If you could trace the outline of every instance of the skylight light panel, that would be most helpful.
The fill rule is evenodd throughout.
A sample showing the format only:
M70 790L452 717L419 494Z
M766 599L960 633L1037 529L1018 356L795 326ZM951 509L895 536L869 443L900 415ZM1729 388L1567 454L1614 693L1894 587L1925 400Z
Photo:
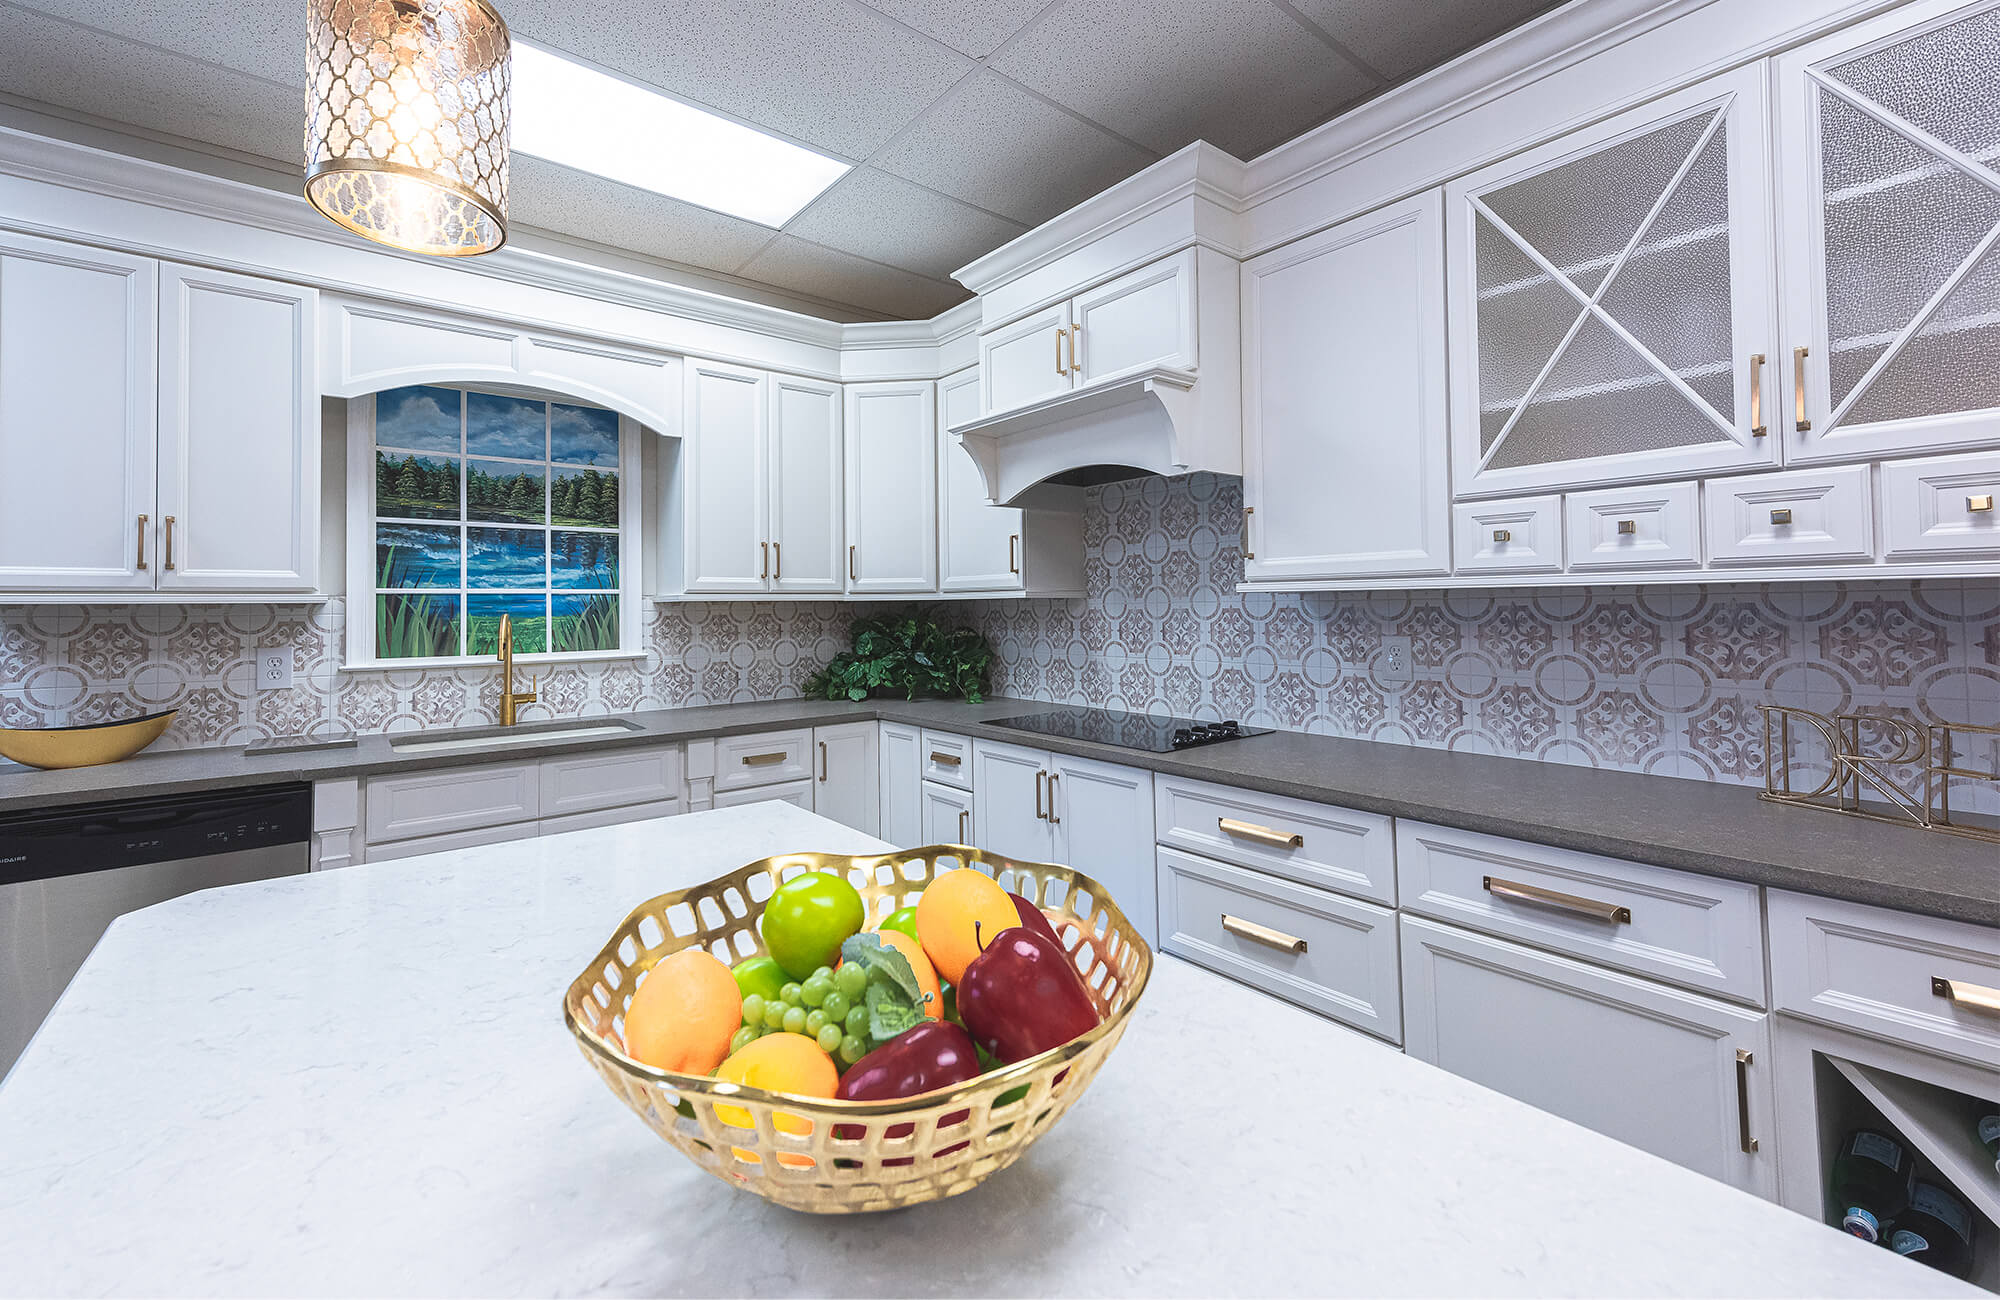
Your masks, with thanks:
M781 227L851 169L850 165L573 61L518 39L513 42L513 102L512 149L773 228Z

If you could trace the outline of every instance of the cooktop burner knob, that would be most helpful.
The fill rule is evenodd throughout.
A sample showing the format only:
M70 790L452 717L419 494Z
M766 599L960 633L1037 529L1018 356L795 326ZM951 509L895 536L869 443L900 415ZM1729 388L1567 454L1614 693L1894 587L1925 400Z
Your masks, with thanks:
M1172 734L1172 744L1177 748L1186 746L1194 743L1195 738L1190 728L1176 728Z

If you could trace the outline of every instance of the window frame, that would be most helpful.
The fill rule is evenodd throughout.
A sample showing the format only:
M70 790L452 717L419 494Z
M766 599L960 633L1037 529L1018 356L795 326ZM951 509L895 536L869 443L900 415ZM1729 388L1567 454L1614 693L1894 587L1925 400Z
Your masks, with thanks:
M341 672L486 666L498 662L494 655L475 655L381 658L376 653L376 394L367 394L348 401L347 444L347 499L345 652ZM619 433L619 648L615 650L519 652L514 659L523 664L614 662L643 659L643 556L641 518L641 425L622 412L617 412ZM434 382L416 385L612 410L600 403L506 385ZM460 618L465 617L462 587ZM460 527L465 526L462 497Z

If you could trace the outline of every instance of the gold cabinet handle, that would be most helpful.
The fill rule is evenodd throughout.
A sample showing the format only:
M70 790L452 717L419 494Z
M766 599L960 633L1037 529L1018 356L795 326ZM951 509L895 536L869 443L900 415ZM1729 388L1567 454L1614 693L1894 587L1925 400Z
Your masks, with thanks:
M1735 1052L1736 1085L1739 1122L1739 1147L1744 1154L1753 1154L1758 1150L1759 1142L1751 1133L1749 1110L1749 1093L1748 1070L1753 1063L1753 1052L1738 1047Z
M1511 531L1504 529L1497 529L1493 531L1492 538L1493 542L1497 544L1503 544L1511 541Z
M1304 954L1309 950L1305 939L1221 912L1221 924L1226 931L1260 944L1291 953Z
M1245 506L1243 510L1242 529L1242 548L1245 560L1251 560L1255 559L1255 552L1251 550L1250 531L1251 518L1254 514L1254 507Z
M1802 345L1794 348L1794 366L1795 430L1799 432L1811 431L1812 422L1807 418L1806 397L1806 369L1805 364L1809 347Z
M774 580L782 581L782 558L781 543L773 542L772 547L773 571L772 575Z
M1221 833L1237 838L1246 839L1275 847L1296 849L1303 846L1304 838L1302 834L1279 831L1266 826L1224 817L1218 819L1218 828Z
M856 545L849 545L849 557L848 574L850 581L858 581L856 550Z
M1953 1004L1984 1015L2000 1016L2000 989L1989 988L1943 977L1932 977L1932 995L1944 998Z
M149 521L149 515L141 513L137 517L137 545L136 568L140 571L148 570L148 564L146 556L146 546Z
M958 837L961 844L965 843L967 839L967 821L969 817L969 809L960 809L957 815L958 825Z
M1060 818L1057 812L1057 783L1059 778L1058 774L1050 774L1048 780L1048 814L1047 819L1052 826L1060 823Z
M1555 891L1532 885L1483 875L1482 887L1496 897L1584 916L1605 922L1630 924L1632 917L1628 907Z
M1768 428L1762 416L1762 385L1763 369L1766 363L1766 354L1759 352L1750 357L1750 409L1751 435L1759 439L1768 435Z
M1772 509L1769 514L1770 524L1775 525L1790 525L1793 521L1792 511L1788 508Z
M1059 328L1055 334L1055 368L1058 375L1067 377L1069 373L1064 364L1063 346L1067 331L1063 328Z
M1068 356L1070 373L1072 377L1080 377L1081 369L1079 358L1079 346L1083 327L1079 324L1074 324L1070 327L1068 345Z
M1994 508L1994 498L1992 494L1969 495L1966 499L1966 508L1969 513L1985 513L1992 512Z
M1618 520L1616 527L1617 534L1623 536L1636 535L1636 521L1629 519Z
M787 757L787 753L783 751L748 755L741 757L742 764L748 766L766 766L784 762Z
M1047 814L1044 808L1044 788L1047 777L1047 772L1038 770L1035 775L1035 815L1038 820L1047 820Z
M941 766L946 766L954 768L961 766L962 762L961 756L937 751L932 751L929 756L932 763Z
M770 576L770 542L760 543L762 556L760 580L768 580Z
M819 780L824 784L828 778L828 749L827 742L822 741L818 743L820 763L820 769Z
M1015 534L1009 536L1009 572L1016 575L1020 573L1017 554L1019 535Z
M174 516L164 516L164 525L165 531L163 568L169 572L176 568L174 557L174 532L176 521Z

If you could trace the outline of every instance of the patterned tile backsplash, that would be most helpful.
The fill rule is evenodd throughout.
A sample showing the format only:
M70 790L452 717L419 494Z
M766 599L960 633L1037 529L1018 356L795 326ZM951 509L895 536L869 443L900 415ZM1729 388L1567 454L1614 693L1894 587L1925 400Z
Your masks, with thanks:
M995 648L994 694L1247 721L1312 732L1738 783L1762 781L1762 703L1911 716L1912 720L2000 725L2000 581L1685 586L1351 595L1238 595L1240 483L1232 478L1194 475L1095 488L1086 523L1088 594L1079 600L977 601L945 607L981 627ZM497 710L495 668L339 671L346 605L338 598L320 607L0 607L0 726L83 723L176 705L183 711L160 747L225 745L342 726L366 732L491 723ZM528 719L794 696L807 674L847 644L847 623L876 604L690 602L649 606L644 659L547 669ZM255 650L290 645L295 686L262 693L253 688ZM1409 681L1386 676L1381 648L1389 636L1409 639ZM2000 755L1975 751L1968 760L1991 769ZM2000 794L1985 792L1975 805L2000 811Z

